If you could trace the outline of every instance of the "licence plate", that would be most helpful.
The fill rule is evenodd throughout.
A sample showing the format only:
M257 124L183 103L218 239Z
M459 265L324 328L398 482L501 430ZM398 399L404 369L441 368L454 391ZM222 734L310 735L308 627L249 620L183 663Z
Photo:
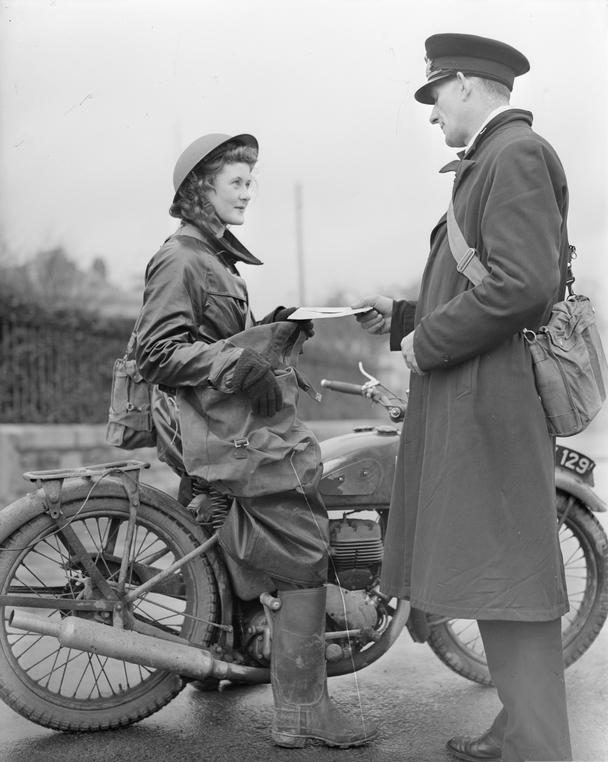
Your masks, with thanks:
M596 464L591 458L573 449L560 445L556 445L556 465L560 466L575 473L592 483L592 472Z

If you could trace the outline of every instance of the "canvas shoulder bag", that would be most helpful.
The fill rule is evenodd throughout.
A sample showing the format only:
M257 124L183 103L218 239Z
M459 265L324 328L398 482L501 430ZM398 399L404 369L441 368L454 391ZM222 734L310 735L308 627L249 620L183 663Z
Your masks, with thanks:
M572 259L576 256L575 248L570 246L567 284L569 297L554 305L547 324L536 330L525 329L521 332L531 353L536 387L545 413L549 433L554 436L565 437L577 434L584 430L598 413L606 398L608 383L608 367L597 324L595 312L588 297L574 294L573 287ZM450 249L457 263L457 269L475 285L479 284L488 273L473 247L468 246L455 218L452 200L447 215L447 226Z
M194 387L180 387L177 394L184 463L187 474L204 479L219 491L237 497L256 497L288 491L308 484L316 477L321 461L320 445L312 430L299 418L297 408L300 390L314 398L319 396L295 366L305 337L296 323L286 321L257 325L230 337L225 342L233 347L250 347L261 353L271 364L282 393L283 408L270 418L258 416L251 411L251 403L244 394L225 394L207 383Z
M134 356L136 334L133 330L124 357L114 360L111 395L106 434L106 441L113 446L130 450L146 447L153 447L156 443L156 435L151 412L151 389L138 370Z

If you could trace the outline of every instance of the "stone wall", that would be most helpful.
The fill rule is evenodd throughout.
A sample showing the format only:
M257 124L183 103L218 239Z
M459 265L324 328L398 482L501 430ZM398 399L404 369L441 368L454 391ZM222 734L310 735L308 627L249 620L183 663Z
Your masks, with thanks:
M158 460L155 448L128 451L110 446L105 441L105 424L94 425L80 424L0 424L0 508L31 490L31 483L23 478L23 472L48 469L71 468L107 462L135 459L147 462L151 465L142 475L142 481L162 489L172 495L177 495L178 478L169 467ZM308 422L312 429L322 439L352 430L353 425L363 423L378 424L378 421L337 420Z
M7 504L31 489L30 482L22 477L23 472L49 469L70 468L112 461L135 459L150 462L150 468L144 472L142 480L176 495L178 478L167 466L158 460L155 448L127 451L108 445L105 441L105 425L75 424L71 425L3 424L0 427L0 507Z

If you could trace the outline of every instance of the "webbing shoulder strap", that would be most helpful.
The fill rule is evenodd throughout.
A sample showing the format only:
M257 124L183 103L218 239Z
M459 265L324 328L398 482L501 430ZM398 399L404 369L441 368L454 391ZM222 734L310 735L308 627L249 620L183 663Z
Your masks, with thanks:
M479 284L488 273L488 271L479 258L474 248L469 247L460 229L455 217L452 200L451 199L447 213L447 227L448 239L451 252L455 259L457 264L457 270L468 278L475 286Z

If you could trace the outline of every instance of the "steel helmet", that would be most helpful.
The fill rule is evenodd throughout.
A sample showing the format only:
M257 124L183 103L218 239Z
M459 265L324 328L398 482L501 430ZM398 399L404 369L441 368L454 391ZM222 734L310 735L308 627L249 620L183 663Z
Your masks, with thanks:
M249 134L240 134L233 136L217 133L212 133L200 137L191 143L182 153L177 160L173 174L173 182L175 194L191 171L206 157L213 151L225 143L230 142L234 142L253 147L258 150L258 142L256 138Z

